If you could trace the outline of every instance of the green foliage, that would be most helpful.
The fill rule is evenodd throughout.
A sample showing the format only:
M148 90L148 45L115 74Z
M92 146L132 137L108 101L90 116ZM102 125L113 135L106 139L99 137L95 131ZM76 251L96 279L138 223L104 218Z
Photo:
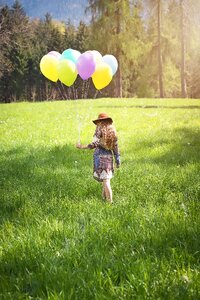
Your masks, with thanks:
M129 1L125 0L112 1L92 0L88 2L87 15L91 17L91 23L87 25L81 21L79 25L75 27L73 18L65 22L54 21L48 12L43 20L28 19L18 0L10 9L7 5L0 8L0 42L1 46L0 57L0 102L22 101L24 99L35 101L76 98L76 93L60 83L55 84L44 78L41 74L39 67L40 59L51 50L61 52L68 48L73 48L83 52L90 49L95 49L104 54L112 54L118 59L119 68L110 85L100 92L101 96L121 96L121 90L124 97L157 97L159 93L158 74L159 74L158 53L157 8L158 0ZM160 1L162 9L161 14L161 44L163 83L166 97L181 97L181 79L186 81L188 96L198 98L200 94L199 87L199 39L200 24L198 16L199 1L192 0L188 1L171 0L167 1ZM95 89L91 81L85 82L78 78L75 84L75 89L78 93L78 98L91 97L96 97ZM185 71L183 70L181 46L181 29L184 30L185 56ZM180 25L181 15L181 2L183 6L184 17L183 29Z
M1 106L1 150L0 163L1 167L0 234L0 299L153 299L200 299L199 239L200 223L199 217L200 177L200 133L199 126L200 108L199 101L191 100L140 99L134 100L120 99L100 99L96 101L27 103ZM101 185L92 179L92 151L79 150L74 147L77 140L77 128L76 109L81 126L81 139L83 143L90 143L95 128L91 121L101 111L105 111L112 116L118 132L122 163L121 168L116 170L112 183L115 205L111 206L101 200Z
M88 50L88 46L89 32L89 28L82 22L81 21L78 27L76 36L75 49L80 49L78 50L82 53Z
M174 66L174 64L170 61L169 61L165 63L164 82L166 95L171 98L181 96L180 89L180 70Z
M0 67L0 74L1 78L0 87L0 96L1 102L9 102L21 100L27 98L31 101L53 99L65 97L68 90L66 87L62 93L59 88L59 84L56 85L44 78L41 74L39 67L41 58L50 51L54 50L63 53L61 52L68 48L80 49L80 51L86 51L86 45L85 41L88 35L87 28L85 24L81 22L78 28L75 28L70 21L66 24L55 22L48 13L46 15L44 20L28 20L21 6L16 2L13 8L3 7L1 10L3 27L1 28L4 35L0 35L0 39L2 38L3 51L0 55L6 64Z
M190 92L193 98L198 98L198 96L200 92L200 84L199 86L200 78L200 74L199 70L200 62L200 46L197 51L193 52L193 60L191 65L190 72L191 76L188 81L189 81L190 85Z
M23 88L22 84L23 84L25 68L26 68L26 52L25 41L28 37L28 31L29 27L28 20L20 4L16 1L11 10L7 7L1 9L2 16L2 22L3 26L1 40L2 38L2 58L6 60L6 64L1 68L2 76L0 85L1 95L4 99L5 102L11 102L8 100L15 100L21 92ZM6 33L7 37L4 36Z
M95 0L90 2L89 10L90 8L93 18L93 22L91 27L92 31L91 36L91 45L104 54L111 53L118 59L119 63L120 73L117 73L114 79L116 90L119 83L116 76L121 76L123 82L122 86L124 87L123 96L129 96L136 93L135 88L132 84L135 80L135 76L138 71L141 61L146 48L143 37L144 33L144 29L140 15L141 12L139 3L138 5L136 2L134 6L130 6L130 2L125 0L121 1L107 1ZM110 95L113 95L113 87L109 88ZM107 42L104 44L105 36Z

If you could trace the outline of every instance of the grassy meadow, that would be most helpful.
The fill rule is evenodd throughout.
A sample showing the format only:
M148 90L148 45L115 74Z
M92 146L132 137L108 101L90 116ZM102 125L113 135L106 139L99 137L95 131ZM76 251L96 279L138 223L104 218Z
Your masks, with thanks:
M0 299L58 299L96 300L145 299L200 299L200 116L200 100L164 99L100 99L92 100L5 104L0 106L0 196ZM92 178L93 151L76 149L79 128L83 145L91 142L95 127L91 120L95 119L100 112L106 112L112 116L118 133L122 164L120 169L116 170L112 183L114 204L111 206L101 200L101 185Z

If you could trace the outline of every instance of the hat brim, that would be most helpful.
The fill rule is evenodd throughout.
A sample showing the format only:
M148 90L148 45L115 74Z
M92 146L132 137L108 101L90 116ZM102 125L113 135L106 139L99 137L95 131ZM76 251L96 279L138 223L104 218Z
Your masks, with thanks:
M108 117L104 118L100 118L92 121L95 125L100 121L105 120L110 120L111 123L113 123L113 122L112 118Z

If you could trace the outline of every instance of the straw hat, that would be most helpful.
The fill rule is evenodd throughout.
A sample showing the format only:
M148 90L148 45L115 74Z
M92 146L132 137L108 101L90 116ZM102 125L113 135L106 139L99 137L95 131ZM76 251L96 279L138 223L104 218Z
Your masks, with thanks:
M94 124L96 124L100 121L105 120L110 120L110 121L112 125L113 121L111 117L110 117L105 113L101 113L98 115L98 119L94 120L93 121Z

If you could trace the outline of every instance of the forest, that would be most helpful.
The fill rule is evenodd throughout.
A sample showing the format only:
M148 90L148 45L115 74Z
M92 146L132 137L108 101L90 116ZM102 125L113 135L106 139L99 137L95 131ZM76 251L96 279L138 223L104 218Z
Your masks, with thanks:
M24 101L37 101L92 98L101 97L120 97L127 98L131 97L144 98L200 98L200 19L199 15L200 7L200 1L188 0L113 0L109 1L97 0L89 0L85 8L85 12L90 18L89 22L80 21L76 27L73 22L73 17L66 22L53 19L48 12L42 19L28 17L22 5L17 0L12 6L4 5L0 8L0 102L5 103ZM48 80L41 74L39 66L41 58L50 51L57 51L61 53L68 48L76 49L82 53L90 49L98 50L102 55L111 54L117 58L119 65L117 73L109 86L98 92L93 85L91 79L84 81L78 76L73 88L65 86L59 82L55 83Z

